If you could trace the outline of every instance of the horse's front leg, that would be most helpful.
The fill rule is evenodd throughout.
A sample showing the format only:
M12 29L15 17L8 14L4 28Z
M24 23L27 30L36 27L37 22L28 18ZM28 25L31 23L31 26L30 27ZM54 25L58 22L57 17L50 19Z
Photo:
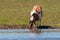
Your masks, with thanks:
M38 21L34 21L33 28L32 30L35 31L37 31Z

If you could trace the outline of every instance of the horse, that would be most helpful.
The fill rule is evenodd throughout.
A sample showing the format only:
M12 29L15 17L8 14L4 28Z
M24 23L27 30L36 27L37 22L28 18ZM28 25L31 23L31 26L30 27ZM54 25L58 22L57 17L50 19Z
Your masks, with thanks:
M33 28L33 26L37 27L38 25L38 21L40 20L41 22L41 19L42 13L38 14L39 13L33 13L33 16L32 14L31 19L29 23L30 24L30 28ZM31 20L32 20L32 21L31 22Z
M29 28L32 29L36 30L38 26L38 24L39 18L41 22L42 13L42 9L39 5L35 5L32 10L31 13L31 17L29 23Z

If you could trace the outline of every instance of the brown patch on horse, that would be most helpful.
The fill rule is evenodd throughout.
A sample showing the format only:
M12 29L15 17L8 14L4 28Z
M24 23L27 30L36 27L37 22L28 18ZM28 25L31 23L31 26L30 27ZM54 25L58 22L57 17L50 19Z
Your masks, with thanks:
M34 20L34 21L38 21L39 19L39 15L35 13L33 14Z

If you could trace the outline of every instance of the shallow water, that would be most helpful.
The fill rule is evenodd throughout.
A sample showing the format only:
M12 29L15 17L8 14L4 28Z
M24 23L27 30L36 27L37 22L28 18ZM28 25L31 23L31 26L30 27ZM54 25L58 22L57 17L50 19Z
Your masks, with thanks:
M12 30L0 30L0 40L60 40L60 32L49 32L37 33L18 33L20 32L17 33L18 30L14 31L15 30L10 31ZM26 31L28 30L23 30ZM21 30L20 29L20 31L21 31ZM13 33L14 32L16 33Z

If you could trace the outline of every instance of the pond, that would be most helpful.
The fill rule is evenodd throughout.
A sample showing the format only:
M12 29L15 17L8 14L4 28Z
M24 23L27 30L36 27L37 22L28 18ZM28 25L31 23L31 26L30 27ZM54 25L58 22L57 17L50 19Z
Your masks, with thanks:
M47 32L35 33L29 32L28 28L27 30L25 29L20 30L22 29L19 30L15 29L16 30L12 29L14 30L0 30L0 40L60 40L60 32Z

